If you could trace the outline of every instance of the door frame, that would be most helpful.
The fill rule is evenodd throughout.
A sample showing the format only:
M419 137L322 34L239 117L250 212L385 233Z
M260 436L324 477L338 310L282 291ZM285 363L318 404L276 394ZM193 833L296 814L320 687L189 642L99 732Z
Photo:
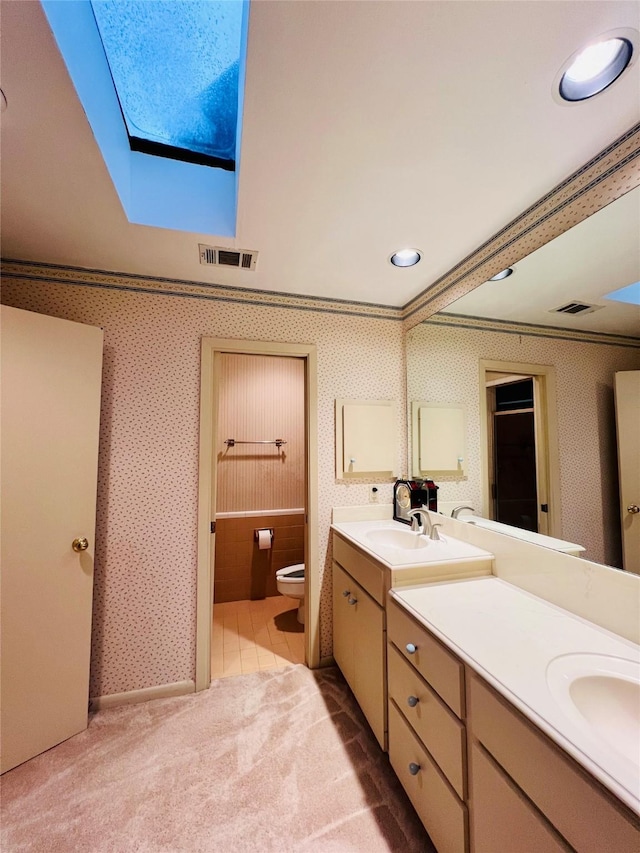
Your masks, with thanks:
M318 480L317 345L203 337L201 341L201 376L200 399L198 533L196 612L196 691L207 689L211 681L211 642L213 599L212 542L211 523L216 504L215 447L217 439L218 383L216 372L216 353L247 354L304 358L305 364L306 495L305 580L305 656L308 667L313 668L320 666L320 585L318 533Z
M481 468L483 513L487 513L491 506L489 483L489 444L492 428L490 422L492 415L487 404L486 372L499 372L521 377L532 376L534 381L534 409L536 444L536 460L538 491L538 526L541 533L557 538L561 538L562 524L556 381L555 366L481 359L479 363ZM546 531L541 523L541 513L539 508L541 503L548 503L549 511L546 515Z

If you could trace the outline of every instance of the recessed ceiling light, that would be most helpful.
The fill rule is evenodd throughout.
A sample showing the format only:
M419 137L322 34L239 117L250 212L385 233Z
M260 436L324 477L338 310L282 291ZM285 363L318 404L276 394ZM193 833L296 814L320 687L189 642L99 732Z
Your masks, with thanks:
M564 100L572 102L588 99L602 91L610 85L620 76L630 63L634 52L634 47L630 38L620 36L608 37L603 36L600 40L591 44L572 56L563 68L559 83L559 93Z
M515 271L511 268L506 268L495 275L488 280L491 281L499 281L511 275Z
M409 267L418 263L422 256L418 250L414 249L404 249L392 254L389 259L394 266L403 267Z

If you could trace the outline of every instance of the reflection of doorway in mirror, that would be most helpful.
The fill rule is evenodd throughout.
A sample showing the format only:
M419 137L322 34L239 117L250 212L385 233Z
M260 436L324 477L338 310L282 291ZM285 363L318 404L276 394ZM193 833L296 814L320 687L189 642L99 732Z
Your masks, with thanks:
M490 438L488 450L491 462L489 469L491 504L491 517L499 522L538 533L538 507L536 461L536 442L532 377L524 378L503 377L487 382L487 409L492 413Z
M555 417L555 372L551 366L480 360L480 383L485 392L480 395L481 413L484 514L488 517L512 526L556 537L560 535L559 466Z
M621 521L623 552L623 565L625 570L640 574L640 451L638 439L640 424L640 370L616 372L614 381L616 417Z

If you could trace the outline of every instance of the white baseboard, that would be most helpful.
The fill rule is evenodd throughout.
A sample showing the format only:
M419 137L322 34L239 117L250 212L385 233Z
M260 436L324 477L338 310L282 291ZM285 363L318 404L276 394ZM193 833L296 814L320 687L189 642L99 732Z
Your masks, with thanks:
M195 689L195 683L192 679L183 681L139 689L120 693L90 698L90 711L97 711L124 705L141 703L156 699L173 697L193 693Z

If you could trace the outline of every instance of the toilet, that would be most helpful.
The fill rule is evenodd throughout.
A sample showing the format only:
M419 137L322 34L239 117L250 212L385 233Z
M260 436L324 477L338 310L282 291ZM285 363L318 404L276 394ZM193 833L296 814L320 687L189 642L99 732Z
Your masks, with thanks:
M298 600L298 604L297 619L299 623L304 624L304 596L305 568L304 564L296 564L279 569L276 573L277 588L280 593L291 598Z

